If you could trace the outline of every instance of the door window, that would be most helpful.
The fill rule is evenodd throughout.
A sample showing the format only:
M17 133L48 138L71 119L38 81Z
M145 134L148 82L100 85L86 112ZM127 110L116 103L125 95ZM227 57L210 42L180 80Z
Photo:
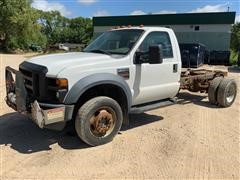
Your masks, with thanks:
M162 46L163 58L172 58L173 56L172 46L171 43L170 38L167 32L151 32L151 33L147 35L147 36L142 43L139 48L139 51L145 53L143 54L148 54L149 48L149 46L156 45L160 45Z

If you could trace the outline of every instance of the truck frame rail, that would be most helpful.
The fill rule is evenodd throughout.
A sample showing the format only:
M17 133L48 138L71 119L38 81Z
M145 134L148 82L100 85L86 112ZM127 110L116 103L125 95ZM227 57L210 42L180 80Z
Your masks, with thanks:
M198 92L207 93L210 83L214 78L219 77L226 77L228 74L229 73L224 71L218 70L198 69L183 69L181 73L180 84L180 89L183 89L188 90L192 92Z

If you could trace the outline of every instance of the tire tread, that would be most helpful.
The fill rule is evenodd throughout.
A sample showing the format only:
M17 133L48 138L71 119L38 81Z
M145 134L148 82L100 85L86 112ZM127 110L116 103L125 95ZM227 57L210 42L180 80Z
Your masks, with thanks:
M102 96L98 96L100 97L96 97L92 99L91 99L81 106L81 107L78 111L75 121L75 128L78 135L84 142L92 146L101 145L101 144L105 144L105 142L101 143L100 141L99 144L91 142L87 136L86 137L84 122L82 119L87 119L87 116L90 109L91 109L97 104L101 102L108 101L110 101L115 104L116 108L117 106L120 111L121 109L121 108L119 104L114 100L108 97ZM119 120L121 124L123 119L121 113L121 118L117 120ZM120 130L121 126L118 128L118 132ZM113 138L113 137L109 140L111 141ZM122 114L122 111L121 112Z
M221 82L223 78L221 77L217 77L213 79L210 83L208 91L208 98L210 103L213 104L217 104L217 93L219 85Z

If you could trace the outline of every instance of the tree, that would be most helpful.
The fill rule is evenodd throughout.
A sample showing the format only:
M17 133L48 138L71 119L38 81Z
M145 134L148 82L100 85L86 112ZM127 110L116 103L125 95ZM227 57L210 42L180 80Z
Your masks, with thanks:
M60 12L57 11L45 12L38 10L38 12L40 16L38 20L38 23L41 25L42 29L42 33L46 36L48 40L48 44L53 44L59 42L63 37L63 31L67 28L69 20L65 17L61 16Z
M237 23L233 25L231 35L231 48L234 52L238 52L240 48L240 23Z
M71 33L71 39L70 37L71 42L78 43L86 44L91 40L93 33L92 20L89 18L85 18L80 17L69 20L71 21L69 25Z
M92 24L92 20L88 18L84 18L80 17L71 19L61 16L61 15L58 11L54 11L48 12L39 11L40 16L39 21L42 27L42 31L46 36L48 39L48 44L51 45L57 43L63 43L67 42L72 43L77 43L86 44L91 40L93 32Z
M29 45L32 43L38 44L42 46L46 45L46 37L40 32L41 26L37 23L38 15L37 11L31 8L31 0L1 0L0 5L0 39L2 48L6 50L13 50L18 48L23 49L28 49Z
M35 9L31 7L31 0L0 0L0 46L6 50L23 49L28 49L30 44L35 44L44 47L47 45L52 45L56 43L63 43L67 42L72 43L78 43L85 44L89 42L92 36L93 31L92 24L92 20L88 18L82 18L82 17L71 19L61 16L59 11L44 12L40 10Z

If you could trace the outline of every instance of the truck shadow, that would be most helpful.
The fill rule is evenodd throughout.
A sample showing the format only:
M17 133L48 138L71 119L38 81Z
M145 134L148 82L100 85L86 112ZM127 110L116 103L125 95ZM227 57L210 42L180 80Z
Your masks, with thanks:
M120 130L124 131L128 131L127 130L136 128L142 126L152 123L163 120L164 118L160 116L156 115L153 115L145 113L140 113L142 114L130 114L129 117L129 126L124 127Z
M201 94L193 94L189 92L180 92L177 97L178 97L178 99L177 104L184 105L192 103L200 106L211 108L215 109L219 107L218 106L210 104L207 98L207 95Z
M29 154L42 151L46 151L51 150L51 145L57 144L64 149L77 149L92 148L80 140L76 135L70 135L66 130L59 132L43 129L38 128L33 122L24 116L17 113L8 113L0 117L0 145L7 146L21 153L25 154ZM129 127L125 130L134 128L148 124L157 121L164 119L161 117L152 115L144 114L140 114L138 115L131 115Z

